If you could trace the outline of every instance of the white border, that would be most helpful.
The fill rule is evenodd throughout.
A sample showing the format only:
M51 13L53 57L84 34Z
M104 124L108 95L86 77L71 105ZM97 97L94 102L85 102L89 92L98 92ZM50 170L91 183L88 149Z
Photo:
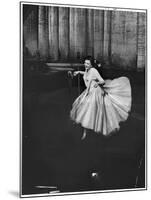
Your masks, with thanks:
M122 11L137 12L142 12L146 13L146 9L139 9L135 8L137 9L131 8L123 8L115 7L95 6L81 5L67 4L69 5L65 4L50 3L52 2L48 3L34 2L27 2L21 1L22 4L39 5L47 6L62 7L66 7L81 8L93 9L106 10Z
M23 136L22 129L23 126L22 121L22 110L23 112L22 108L23 104L22 105L23 99L22 100L23 94L23 76L22 78L23 72L23 37L22 39L23 33L23 4L20 3L20 12L19 10L20 14L20 178L19 182L20 186L20 189L19 194L21 198L22 194L22 140Z
M74 5L70 5L62 4L50 3L32 2L27 2L21 1L20 4L21 11L24 11L23 10L23 5L36 5L51 6L68 7L83 8L94 9L109 10L122 11L139 12L143 12L147 14L147 10L145 9L132 9L107 7L96 6L92 6ZM58 193L54 193L48 194L50 193L44 194L36 194L24 195L23 196L22 191L20 187L20 195L22 197L29 197L46 196L60 196L67 195L84 194L90 194L103 193L116 192L133 191L147 190L147 181L146 179L145 186L144 188L122 189L106 190L105 190L87 191L81 192L68 192L64 193L62 192ZM22 54L22 50L21 53L21 64L23 59ZM21 37L22 35L22 28L24 28L21 25ZM22 47L22 36L21 38L21 49ZM22 130L21 132L21 143L22 141ZM147 174L146 167L145 168L145 175ZM21 12L21 21L22 22L22 15L23 13ZM22 181L22 178L20 178L20 185ZM21 80L21 89L22 87L22 78ZM21 108L22 106L22 97L21 99ZM145 167L146 165L146 157L145 159ZM22 90L21 92L21 98L22 96ZM21 131L22 129L22 123L21 125ZM21 150L21 156L22 154L22 148ZM146 152L146 147L145 149L145 154ZM22 161L22 156L21 158L21 163ZM22 69L21 72L22 74ZM146 132L145 135L146 137ZM22 23L20 24L22 25ZM19 186L21 187L23 186ZM22 113L22 110L21 111ZM21 166L22 168L22 165ZM21 172L22 174L22 171Z
M38 197L38 196L42 197L45 196L43 197L54 196L61 196L68 195L66 196L71 195L76 195L89 194L93 194L108 193L121 192L125 192L140 191L144 191L147 189L141 188L137 189L133 188L135 189L123 189L107 190L102 190L86 191L80 192L82 191L78 192L60 192L62 193L56 192L56 194L54 190L54 193L45 193L39 194L41 193L37 194L23 195L20 196L23 197Z
M0 199L7 199L11 200L18 199L19 195L19 156L20 152L19 145L19 125L20 121L19 104L20 95L19 91L19 66L20 68L19 59L20 50L19 47L19 0L9 0L1 2L0 11L0 22L1 26L0 37L0 56L1 60L0 65L0 89L1 93L0 102L0 133L1 137L0 142L0 156L1 160L0 169ZM146 191L121 192L107 193L101 193L80 195L53 196L51 196L51 199L71 200L83 200L81 199L88 200L92 199L95 200L100 200L100 198L104 200L120 200L135 199L140 200L144 199L146 200L150 199L151 195L151 175L150 171L151 167L151 146L148 142L147 149L148 154L147 158L148 174L147 180L148 184L148 190ZM39 0L43 2L63 4L81 4L90 6L97 5L95 6L118 7L135 8L148 9L148 37L147 41L148 47L148 55L151 55L151 42L150 38L151 32L151 12L150 0L145 0L141 1L135 0L93 0ZM147 70L146 80L148 84L147 91L147 100L150 104L151 100L151 94L148 89L151 84L151 69L149 66ZM148 133L147 140L151 142L151 123L148 123L147 129ZM147 110L147 114L148 122L151 118L151 107L148 103ZM148 67L150 63L150 56L147 57ZM35 197L38 199L42 199L39 197ZM35 199L35 198L30 197L30 199Z

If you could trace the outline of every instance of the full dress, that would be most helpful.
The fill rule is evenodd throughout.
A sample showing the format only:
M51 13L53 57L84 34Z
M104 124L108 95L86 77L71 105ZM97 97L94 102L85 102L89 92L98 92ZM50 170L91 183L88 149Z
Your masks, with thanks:
M116 78L112 80L103 80L98 71L94 68L90 68L89 71L84 73L83 77L86 87L86 88L74 102L71 109L70 114L71 119L78 124L81 124L82 128L90 129L97 133L103 134L103 135L107 136L116 131L120 129L120 122L127 120L131 107L131 88L129 80L127 77L122 77ZM102 86L97 84L98 82L105 84Z

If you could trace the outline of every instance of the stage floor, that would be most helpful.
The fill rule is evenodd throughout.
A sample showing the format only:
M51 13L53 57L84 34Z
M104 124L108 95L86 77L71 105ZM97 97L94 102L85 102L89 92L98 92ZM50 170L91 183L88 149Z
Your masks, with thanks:
M36 194L52 192L75 192L86 191L124 189L141 188L145 188L145 165L144 161L145 145L145 89L144 84L136 82L132 83L132 109L129 117L126 122L121 124L121 128L118 133L108 138L106 138L91 131L90 130L85 140L81 141L82 132L82 128L71 121L69 117L70 110L74 99L78 96L79 92L77 85L69 80L64 72L57 72L46 77L47 82L42 85L45 77L35 79L38 82L32 82L32 89L28 90L24 87L23 96L23 120L22 143L22 194ZM80 92L85 88L81 85ZM138 180L136 180L138 174L140 175Z

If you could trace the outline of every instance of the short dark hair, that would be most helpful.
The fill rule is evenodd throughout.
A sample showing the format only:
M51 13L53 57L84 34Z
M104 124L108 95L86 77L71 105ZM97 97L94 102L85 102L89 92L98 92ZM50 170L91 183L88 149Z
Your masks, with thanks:
M95 67L94 58L91 56L87 56L84 58L84 62L86 60L90 60L92 66Z
M90 60L91 64L94 68L98 68L98 65L100 62L92 57L92 56L89 55L85 57L84 60Z

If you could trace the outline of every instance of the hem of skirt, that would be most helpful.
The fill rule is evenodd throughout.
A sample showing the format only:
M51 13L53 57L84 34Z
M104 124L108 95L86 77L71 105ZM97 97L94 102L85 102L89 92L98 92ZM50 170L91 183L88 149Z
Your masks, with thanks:
M120 123L127 121L128 118L129 118L129 114L127 117L127 118L119 121L119 128L116 128L110 132L106 134L103 134L102 131L96 131L92 128L90 128L83 126L83 124L82 123L71 118L70 119L74 122L79 125L80 123L81 127L82 127L89 130L93 131L97 134L100 135L100 134L106 137L109 137L117 133L120 129Z

